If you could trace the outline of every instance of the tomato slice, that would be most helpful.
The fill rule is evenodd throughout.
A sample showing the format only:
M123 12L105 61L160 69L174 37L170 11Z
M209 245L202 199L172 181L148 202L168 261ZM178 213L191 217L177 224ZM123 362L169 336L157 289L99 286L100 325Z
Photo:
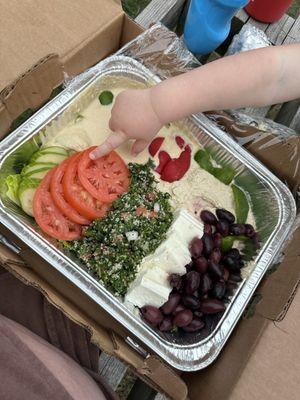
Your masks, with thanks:
M37 189L34 196L33 203L33 209L35 220L42 230L50 236L56 239L69 241L81 238L81 226L71 221L65 216L61 212L55 205L50 193L50 183L54 173L55 173L55 169L51 169L44 178Z
M78 154L75 154L64 161L56 168L53 174L50 185L50 192L53 200L57 208L66 216L72 221L78 224L83 225L88 225L91 221L83 216L66 201L64 195L62 181L65 173L68 166L71 161Z
M109 208L109 204L100 201L92 196L81 184L78 177L77 171L79 162L83 154L84 153L80 153L70 160L67 167L62 181L64 196L67 202L79 213L87 219L92 220L104 217Z
M101 201L110 203L118 198L118 196L127 191L129 186L129 174L127 166L119 155L113 151L107 155L95 160L91 160L89 156L90 152L96 148L95 146L86 150L83 154L79 162L78 169L78 177L83 187L94 197Z

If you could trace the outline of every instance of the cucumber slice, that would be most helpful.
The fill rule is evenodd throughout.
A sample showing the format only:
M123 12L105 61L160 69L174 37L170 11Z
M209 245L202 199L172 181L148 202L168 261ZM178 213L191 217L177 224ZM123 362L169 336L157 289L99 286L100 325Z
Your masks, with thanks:
M42 180L48 172L49 170L50 169L45 169L43 170L39 170L35 172L28 176L28 177L36 179Z
M31 164L36 163L47 163L47 164L51 163L56 165L61 163L63 161L69 156L67 155L60 154L54 153L43 153L40 151L36 153L35 153L31 159L30 162Z
M36 190L40 183L40 179L36 179L27 177L24 177L20 183L18 194L18 195L20 202L22 208L25 213L31 216L33 216L33 198Z
M21 175L19 174L13 174L15 175L11 175L7 176L5 182L7 186L7 190L6 194L9 199L19 206L20 206L18 195L19 186L21 181Z
M29 164L25 166L22 170L21 174L25 176L30 176L34 173L42 171L47 170L47 171L57 165L53 163L32 163L34 164Z
M44 154L53 154L51 153L66 155L64 156L68 156L68 152L65 148L58 146L48 146L40 149L40 152Z

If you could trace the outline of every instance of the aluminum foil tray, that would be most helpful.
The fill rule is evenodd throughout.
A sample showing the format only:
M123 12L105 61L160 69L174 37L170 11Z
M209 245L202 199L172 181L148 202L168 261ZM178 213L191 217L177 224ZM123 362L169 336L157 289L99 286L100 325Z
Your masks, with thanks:
M91 276L78 261L60 250L56 243L40 233L34 221L9 201L4 194L3 185L5 176L12 172L13 166L26 160L26 147L31 140L40 141L45 131L50 132L61 128L74 119L74 115L82 110L101 90L117 85L120 80L129 79L134 81L139 85L153 85L161 80L137 62L127 57L113 56L98 64L92 71L78 78L58 96L47 104L25 123L0 143L0 186L2 186L0 204L0 214L1 222L56 269L135 335L128 340L136 339L155 352L168 363L179 370L190 371L202 369L214 361L230 335L262 277L278 256L287 238L291 231L296 212L294 199L285 185L251 155L202 115L194 115L179 123L179 127L193 134L204 147L212 148L220 161L229 162L236 168L238 183L249 195L257 227L263 241L262 248L256 256L252 271L241 284L228 306L220 321L212 321L211 326L197 334L189 334L183 337L156 332L125 307L122 303Z

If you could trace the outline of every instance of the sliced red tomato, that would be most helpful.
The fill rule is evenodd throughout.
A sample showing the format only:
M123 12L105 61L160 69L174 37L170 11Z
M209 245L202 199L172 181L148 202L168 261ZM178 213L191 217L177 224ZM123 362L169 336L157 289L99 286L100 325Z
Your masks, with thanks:
M57 208L66 216L72 221L81 225L88 225L91 221L83 216L74 208L67 202L64 196L63 186L62 181L67 168L69 164L72 160L78 154L75 154L64 161L56 168L53 174L50 185L50 192L53 200Z
M56 239L69 241L81 238L81 225L74 223L61 213L61 212L55 205L50 193L50 183L54 173L55 173L55 169L51 169L44 178L37 189L34 196L33 203L33 209L35 220L42 230L50 236Z
M77 171L79 162L81 158L84 153L79 153L70 161L67 167L62 181L64 196L66 201L79 213L87 219L92 220L104 217L109 208L109 204L102 202L95 198L88 192L85 189L81 184L78 177Z
M85 151L79 161L78 168L78 176L81 184L90 194L90 195L103 202L110 203L118 198L118 196L127 191L129 186L129 174L127 166L119 155L113 151L107 155L95 160L91 160L89 156L91 151L93 151L97 146L93 146Z

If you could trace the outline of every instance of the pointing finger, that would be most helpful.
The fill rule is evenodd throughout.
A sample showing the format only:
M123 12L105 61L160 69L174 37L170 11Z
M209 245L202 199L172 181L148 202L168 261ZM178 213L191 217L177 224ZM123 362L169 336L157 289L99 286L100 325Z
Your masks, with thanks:
M121 131L116 131L118 132L112 132L105 141L92 152L90 153L90 157L93 161L94 160L103 156L107 154L111 151L118 147L128 139L125 133Z

